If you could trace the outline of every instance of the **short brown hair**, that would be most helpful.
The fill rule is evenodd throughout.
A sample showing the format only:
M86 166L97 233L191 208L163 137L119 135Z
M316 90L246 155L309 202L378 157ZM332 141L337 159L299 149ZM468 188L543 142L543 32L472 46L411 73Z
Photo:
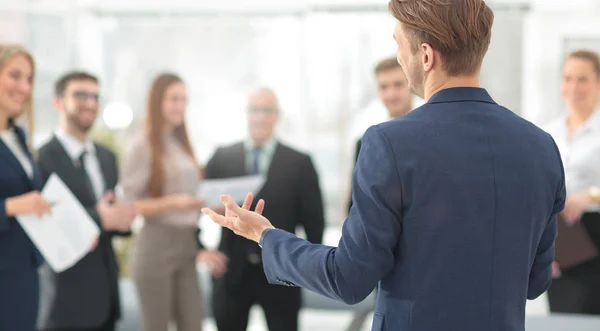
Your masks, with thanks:
M69 83L73 81L92 81L98 84L98 78L95 76L86 72L80 71L71 71L59 77L55 84L55 97L59 97L63 96L66 90Z
M495 16L492 11L483 0L390 0L388 7L389 11L402 25L408 40L411 44L412 54L416 53L422 43L426 43L441 53L443 66L448 75L453 76L474 74L481 68L484 56L488 49L491 38L491 30Z
M595 51L580 49L582 50L577 50L572 52L568 54L567 59L574 58L588 61L593 65L595 72L598 77L600 77L600 56Z
M382 72L389 71L393 69L401 69L401 66L398 61L396 57L392 57L381 60L377 65L376 64L374 71L375 75L376 75Z

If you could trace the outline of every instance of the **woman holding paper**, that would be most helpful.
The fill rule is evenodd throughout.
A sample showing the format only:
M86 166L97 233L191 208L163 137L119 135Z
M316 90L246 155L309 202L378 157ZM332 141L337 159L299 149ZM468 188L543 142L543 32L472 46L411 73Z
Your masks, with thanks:
M152 84L148 100L145 133L134 140L127 150L120 178L125 199L135 202L137 208L145 218L145 225L136 237L132 255L132 273L138 292L144 329L148 331L167 331L169 321L174 321L179 331L197 331L202 329L201 298L196 268L196 260L208 264L214 276L218 277L226 271L226 257L218 251L204 249L198 238L198 220L203 202L194 196L201 179L201 170L194 156L187 134L185 122L185 113L187 97L185 85L177 75L167 73L158 76Z
M44 260L15 217L19 215L35 214L40 216L49 211L49 203L40 195L41 179L27 144L33 131L32 90L34 74L34 62L32 57L22 46L9 44L0 44L0 330L35 331L39 297L39 285L37 269ZM16 121L24 112L28 123L28 138L22 128L16 125Z

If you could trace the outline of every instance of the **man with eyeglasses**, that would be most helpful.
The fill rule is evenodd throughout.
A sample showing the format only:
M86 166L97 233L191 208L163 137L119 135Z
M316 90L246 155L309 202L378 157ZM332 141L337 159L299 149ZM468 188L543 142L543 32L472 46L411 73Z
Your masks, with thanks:
M60 273L54 272L48 265L44 265L40 272L41 300L38 328L43 331L76 330L114 331L116 322L120 314L118 286L118 270L112 243L112 235L128 235L136 213L132 204L124 204L116 201L113 192L118 181L116 156L105 147L91 141L88 134L96 119L99 109L99 90L97 78L85 72L70 72L59 79L55 86L54 105L59 114L60 124L52 138L40 148L38 160L40 171L45 182L52 173L56 173L65 183L101 229L101 235L91 246L90 252L72 267Z
M277 226L293 233L299 225L303 227L309 242L321 244L324 227L324 213L318 177L310 157L279 142L275 136L274 131L280 115L279 105L275 93L268 88L261 88L251 93L248 99L247 116L249 136L246 140L227 147L218 148L208 163L205 170L206 178L225 178L256 174L266 175L266 180L262 189L257 193L257 197L274 202L264 212ZM301 304L301 289L273 285L269 284L263 271L260 248L256 243L235 235L231 230L223 228L219 249L229 258L228 272L221 279L214 279L213 300L213 309L218 331L243 331L247 328L249 309L255 304L260 304L264 310L268 326L270 331L298 331L298 315Z

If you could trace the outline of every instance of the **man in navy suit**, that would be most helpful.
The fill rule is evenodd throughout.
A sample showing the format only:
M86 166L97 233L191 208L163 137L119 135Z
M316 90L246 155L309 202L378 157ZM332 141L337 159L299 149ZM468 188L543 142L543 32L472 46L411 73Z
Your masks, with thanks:
M426 101L424 105L397 119L371 127L365 133L353 181L353 206L345 223L338 247L315 245L274 227L261 214L265 203L261 199L251 213L252 195L248 196L241 209L229 196L223 196L226 212L224 217L208 209L204 212L218 223L261 245L265 274L271 283L289 286L299 286L350 304L362 301L378 282L380 286L371 330L464 331L468 330L507 331L524 329L526 300L535 298L546 291L551 281L557 223L556 216L564 208L565 192L563 168L556 144L547 133L495 103L485 89L479 87L479 71L490 41L493 13L482 0L427 0L391 0L389 7L397 22L394 36L398 45L398 59L407 74L411 90Z

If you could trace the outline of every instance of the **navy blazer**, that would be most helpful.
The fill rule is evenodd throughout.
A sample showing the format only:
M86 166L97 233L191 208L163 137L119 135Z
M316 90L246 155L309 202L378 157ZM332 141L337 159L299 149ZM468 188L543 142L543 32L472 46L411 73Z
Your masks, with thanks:
M42 256L14 217L8 217L5 208L5 202L7 198L18 196L32 191L41 189L41 178L30 153L29 158L34 170L34 177L30 180L24 169L7 145L0 138L0 294L0 330L15 330L34 331L36 322L39 296L39 289L37 269L43 261ZM17 133L22 147L26 149L25 135L22 129L17 127L12 127Z
M554 259L554 241L557 234L556 216L563 209L565 198L564 173L558 149L550 135L493 101L486 90L477 88L452 88L439 91L424 105L397 119L369 128L363 138L361 150L353 179L353 206L343 226L342 237L337 248L311 244L281 230L271 230L264 235L262 242L265 273L271 283L303 287L326 296L352 304L362 301L379 281L379 289L372 330L427 331L524 330L526 299L534 299L546 291L551 281L551 264Z

